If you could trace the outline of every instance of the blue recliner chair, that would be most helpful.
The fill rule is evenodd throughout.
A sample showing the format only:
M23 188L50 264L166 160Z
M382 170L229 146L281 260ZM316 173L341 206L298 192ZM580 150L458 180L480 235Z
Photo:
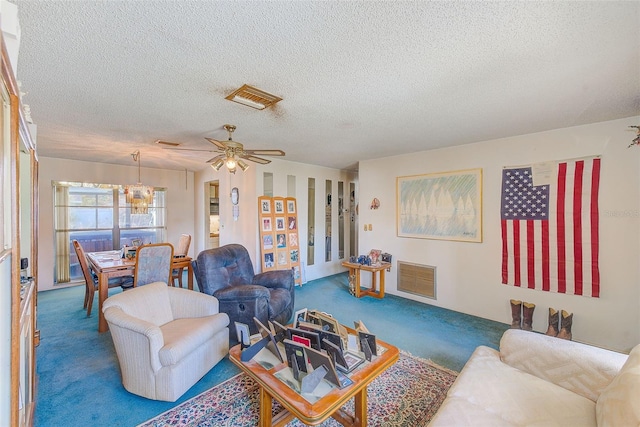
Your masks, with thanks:
M244 246L237 244L230 244L221 247L202 251L192 263L194 274L201 292L215 296L219 302L219 311L227 314L230 319L230 328L234 328L234 322L240 322L248 325L252 334L259 332L252 317L258 318L265 326L268 320L274 320L285 325L291 320L294 308L294 279L292 270L267 271L263 273L255 274L248 252Z

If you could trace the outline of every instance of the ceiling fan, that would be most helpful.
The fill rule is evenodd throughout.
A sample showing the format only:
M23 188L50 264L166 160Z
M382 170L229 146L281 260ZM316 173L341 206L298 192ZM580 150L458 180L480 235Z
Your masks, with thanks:
M226 124L222 127L228 132L228 140L224 141L220 141L212 138L204 138L208 141L213 144L220 153L216 156L206 161L211 164L212 168L217 171L224 165L226 165L230 173L235 173L236 167L240 167L244 171L248 169L249 165L243 159L262 164L267 164L272 161L258 156L285 156L285 151L274 149L261 149L249 150L245 149L242 143L232 140L232 135L236 128L236 125ZM213 151L211 150L173 148L174 150L187 151Z

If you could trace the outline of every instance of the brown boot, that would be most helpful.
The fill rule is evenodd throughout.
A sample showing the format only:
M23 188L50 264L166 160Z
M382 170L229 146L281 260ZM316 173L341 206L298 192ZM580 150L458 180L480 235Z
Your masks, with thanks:
M549 308L549 323L548 328L546 332L546 336L547 335L555 337L558 335L559 331L558 329L559 325L559 312L553 308Z
M561 329L556 337L568 340L572 340L572 331L571 333L573 313L570 314L564 310L562 310L561 315Z
M521 321L522 305L522 301L512 299L510 300L512 317L511 329L521 329Z
M532 331L532 323L533 313L535 308L535 304L523 302L523 314L522 329L528 331Z

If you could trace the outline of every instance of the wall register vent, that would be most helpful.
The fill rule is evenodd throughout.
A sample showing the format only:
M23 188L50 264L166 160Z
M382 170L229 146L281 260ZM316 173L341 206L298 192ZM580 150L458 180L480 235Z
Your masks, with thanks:
M436 267L433 266L410 263L402 261L397 261L397 284L398 291L401 291L429 298L436 299Z

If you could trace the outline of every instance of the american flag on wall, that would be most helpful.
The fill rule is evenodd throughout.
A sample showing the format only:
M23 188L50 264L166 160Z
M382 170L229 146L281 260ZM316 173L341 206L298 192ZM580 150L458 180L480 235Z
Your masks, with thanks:
M501 211L502 247L502 284L553 292L598 297L600 293L600 278L598 262L599 231L598 194L600 171L600 158L581 159L524 166L504 168L502 176Z

